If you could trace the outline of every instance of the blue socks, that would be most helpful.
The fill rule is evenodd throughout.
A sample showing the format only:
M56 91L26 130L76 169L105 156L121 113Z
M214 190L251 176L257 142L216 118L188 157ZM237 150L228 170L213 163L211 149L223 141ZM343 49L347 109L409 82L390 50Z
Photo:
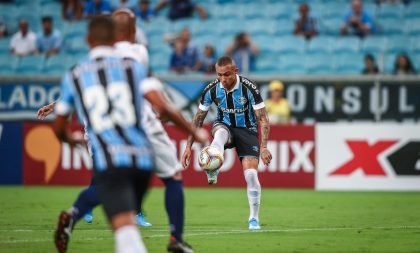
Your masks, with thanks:
M175 239L181 242L183 242L182 238L184 222L184 197L183 186L182 181L178 180L170 179L165 179L164 182L166 187L165 190L165 207L169 218L171 238L172 240Z
M94 186L91 184L88 188L84 189L79 195L73 206L73 208L77 210L74 215L75 221L77 221L83 217L86 214L92 211L93 208L100 204L101 204L95 190Z

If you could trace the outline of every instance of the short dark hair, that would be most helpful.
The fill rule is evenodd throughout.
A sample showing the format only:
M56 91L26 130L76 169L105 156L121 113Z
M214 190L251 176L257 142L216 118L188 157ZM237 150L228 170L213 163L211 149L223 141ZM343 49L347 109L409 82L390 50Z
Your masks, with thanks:
M53 20L54 19L50 16L43 16L41 19L42 23L47 22L52 22Z
M88 27L89 29L89 33L93 39L94 38L97 42L105 43L108 43L114 41L115 31L115 24L113 20L108 16L95 16L90 22Z
M375 60L373 55L369 53L370 54L366 54L365 56L365 60L370 60L374 62Z
M217 60L216 65L220 67L228 65L234 65L235 63L233 59L229 56L223 56L221 57Z

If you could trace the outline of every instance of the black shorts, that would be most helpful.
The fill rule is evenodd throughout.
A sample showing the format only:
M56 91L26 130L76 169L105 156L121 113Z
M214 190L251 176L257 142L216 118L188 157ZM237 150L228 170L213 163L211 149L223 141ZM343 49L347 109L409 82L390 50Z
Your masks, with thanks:
M228 130L230 135L230 141L225 145L225 149L235 148L240 160L244 157L256 157L258 160L260 155L259 144L258 133L247 128L241 128L231 127L221 122L215 122L213 125L213 130L217 126L221 124L225 126Z
M151 175L151 171L141 170L134 168L112 168L104 171L95 171L95 186L100 200L103 205L106 214L109 220L117 214L130 211L136 212L140 210L142 201L147 191Z

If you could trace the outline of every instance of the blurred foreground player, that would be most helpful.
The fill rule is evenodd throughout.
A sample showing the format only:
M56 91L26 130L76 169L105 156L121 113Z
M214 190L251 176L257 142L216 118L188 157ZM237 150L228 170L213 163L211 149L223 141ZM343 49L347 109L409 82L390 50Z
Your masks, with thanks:
M147 190L151 172L154 164L151 146L144 133L141 120L143 100L143 96L150 102L159 113L175 122L178 126L192 134L201 141L206 141L206 134L202 129L195 130L182 117L179 112L174 110L163 98L159 90L149 80L144 80L146 76L146 67L130 59L123 59L116 56L112 46L114 41L115 25L111 19L104 17L97 17L90 22L87 40L91 48L88 59L82 61L65 74L63 79L61 99L55 108L58 116L55 121L56 134L59 138L73 145L81 143L66 132L67 118L75 106L79 116L86 124L87 133L92 146L96 190L114 231L116 240L116 252L147 252L135 223L135 212L141 204L143 196ZM61 212L55 236L56 247L60 252L65 252L73 225L73 218L71 213Z
M262 160L265 165L269 165L272 158L270 151L267 148L267 141L270 129L269 122L264 103L261 97L260 92L255 84L246 78L238 75L238 69L234 61L228 56L220 57L215 66L218 78L207 86L203 91L198 110L193 120L193 124L197 127L201 127L209 109L212 103L216 104L218 111L217 120L213 123L212 133L214 138L211 145L217 148L222 153L227 149L235 147L243 168L245 179L247 183L247 192L250 208L249 229L252 230L260 229L258 214L260 205L261 187L258 178L257 171L260 154ZM189 136L185 150L182 157L182 163L184 167L188 166L191 154L191 150L194 140L194 136ZM218 170L211 172L206 172L209 184L217 184ZM261 141L258 140L258 122L261 126Z
M145 101L143 109L142 121L142 125L146 135L152 145L155 157L156 165L154 173L161 178L165 185L165 206L170 221L171 237L167 249L172 252L193 252L190 246L184 242L182 237L184 221L184 196L181 171L182 167L177 158L176 153L176 148L170 140L162 125L156 115L151 108L150 104ZM135 29L135 21L134 16L129 10L124 9L115 11L112 17L116 25L116 41L115 45L117 55L126 58L131 58L145 65L148 65L148 59L147 50L141 45L132 43ZM90 186L80 193L78 198L69 212L74 214L73 217L75 222L85 215L85 221L88 218L92 219L91 213L91 209L100 204L94 186L93 181ZM43 119L54 111L55 102L41 108L38 112L39 119ZM148 224L144 219L140 212L137 219L139 225L144 226ZM161 86L159 79L153 78L147 79L157 87Z

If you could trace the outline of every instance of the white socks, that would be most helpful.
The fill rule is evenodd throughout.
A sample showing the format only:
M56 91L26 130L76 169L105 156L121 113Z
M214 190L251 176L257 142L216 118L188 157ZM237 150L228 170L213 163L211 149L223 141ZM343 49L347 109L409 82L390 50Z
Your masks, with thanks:
M121 227L115 231L116 247L116 253L147 253L147 251L143 242L141 239L140 234L136 226L132 225L128 225Z
M250 215L249 219L255 218L255 219L259 220L258 214L259 214L260 201L261 195L261 187L258 178L257 170L255 169L246 169L244 172L244 176L247 183L247 194L249 202L250 210Z
M214 138L211 144L211 146L213 146L217 148L223 155L224 152L224 147L228 140L229 136L229 134L227 130L223 128L219 128L214 134Z

